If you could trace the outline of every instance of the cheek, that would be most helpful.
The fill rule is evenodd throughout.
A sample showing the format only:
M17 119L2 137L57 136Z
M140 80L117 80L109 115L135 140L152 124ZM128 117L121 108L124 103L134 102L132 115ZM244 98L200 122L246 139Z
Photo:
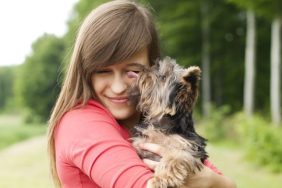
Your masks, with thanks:
M96 76L92 76L91 83L92 81L92 88L95 94L95 95L99 95L99 94L103 89L103 87L105 84L103 80Z

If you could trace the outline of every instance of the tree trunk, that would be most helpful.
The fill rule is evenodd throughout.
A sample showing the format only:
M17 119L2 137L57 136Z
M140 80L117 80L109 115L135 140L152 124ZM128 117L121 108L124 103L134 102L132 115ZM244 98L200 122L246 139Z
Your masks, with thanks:
M256 46L256 30L255 15L253 11L248 9L247 14L247 34L246 38L245 59L245 68L244 89L244 111L247 117L251 117L253 113L254 109L254 95L255 75L255 66Z
M280 38L280 34L281 22L279 18L275 18L272 23L271 34L271 110L272 122L277 125L279 124L281 120L280 107L280 64L281 58L280 54L281 50L280 47L280 43L281 39Z
M209 31L210 27L209 20L209 8L208 1L204 1L201 6L202 22L202 73L202 108L204 117L207 117L209 114L210 108L209 106L211 101L210 78L210 50Z

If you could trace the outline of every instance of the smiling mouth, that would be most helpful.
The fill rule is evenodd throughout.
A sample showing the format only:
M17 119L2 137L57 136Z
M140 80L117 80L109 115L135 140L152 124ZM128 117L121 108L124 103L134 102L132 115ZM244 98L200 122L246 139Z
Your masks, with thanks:
M124 103L128 102L128 97L117 97L111 98L113 97L108 97L108 98L111 102L119 104L120 103Z

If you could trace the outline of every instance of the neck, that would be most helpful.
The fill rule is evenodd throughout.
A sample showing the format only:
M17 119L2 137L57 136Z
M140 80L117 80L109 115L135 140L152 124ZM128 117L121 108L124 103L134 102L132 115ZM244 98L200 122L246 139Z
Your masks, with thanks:
M141 113L136 112L136 114L134 114L129 118L122 120L118 120L118 123L123 126L128 130L132 129L135 126L139 123L141 115L139 114Z

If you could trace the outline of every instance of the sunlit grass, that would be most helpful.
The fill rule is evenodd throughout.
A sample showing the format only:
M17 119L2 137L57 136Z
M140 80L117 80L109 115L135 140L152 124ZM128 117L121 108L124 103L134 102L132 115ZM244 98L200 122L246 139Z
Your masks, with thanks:
M208 144L208 150L210 154L210 160L226 175L230 177L235 181L238 188L251 188L249 187L262 188L268 187L271 188L281 188L282 173L276 174L270 171L264 167L258 166L251 162L245 159L244 154L242 147L226 145L216 145Z
M53 187L51 183L48 164L46 146L46 138L43 136L39 136L12 146L1 151L0 152L0 180L1 178L0 185L1 188L19 188L17 187L25 188L29 188L33 187L40 188L49 188Z
M0 114L0 150L8 146L36 135L43 134L46 132L46 125L38 124L34 124L30 125L24 124L22 119L21 116L17 115L12 115Z

